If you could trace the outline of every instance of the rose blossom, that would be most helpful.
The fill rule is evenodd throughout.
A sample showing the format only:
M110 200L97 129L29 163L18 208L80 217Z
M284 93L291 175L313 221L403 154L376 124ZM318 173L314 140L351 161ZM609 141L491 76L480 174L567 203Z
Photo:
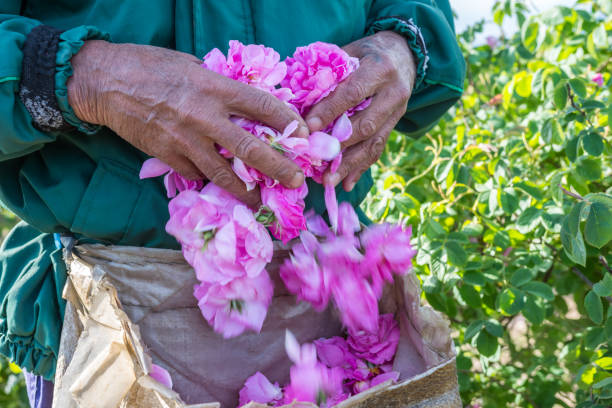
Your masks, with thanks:
M401 275L407 274L412 266L412 259L416 254L417 251L412 248L411 241L411 227L405 228L396 225L386 224L379 224L370 226L364 230L360 237L365 253L365 261L364 270L371 274L372 284L379 298L382 293L382 289L385 282L392 283L394 274Z
M203 59L202 66L217 73L227 77L250 85L268 91L272 91L275 87L285 76L287 69L286 64L280 61L280 55L271 48L266 47L262 45L245 45L237 41L233 40L229 42L229 47L227 59L220 50L216 49L211 50Z
M392 313L379 316L378 325L378 330L375 332L368 332L364 330L354 331L356 330L349 330L348 335L347 344L355 355L368 361L374 364L383 364L392 360L395 355L399 341L400 335L400 329Z
M592 77L592 81L596 83L599 87L603 87L604 83L604 79L602 74L601 73L597 73Z
M295 96L291 102L297 106L301 113L305 113L309 107L315 104L334 90L339 83L359 67L359 59L350 56L343 50L336 45L320 42L316 42L306 46L297 48L292 57L286 59L287 69L287 74L281 83L282 86L291 89Z
M285 403L290 403L294 401L309 402L315 403L321 407L330 407L349 397L343 393L342 381L343 379L342 370L338 368L328 368L317 360L316 347L312 344L304 344L301 347L291 332L286 332L285 346L287 354L294 364L290 369L290 383L285 389Z
M203 315L216 332L221 333L225 339L241 335L247 329L260 333L273 293L273 284L268 274L265 271L252 278L246 277L235 279L224 285L216 283L212 284L204 282L194 287L194 296L199 300L198 304Z
M299 235L300 231L306 230L306 221L304 215L304 210L305 204L304 199L308 193L308 189L306 183L296 189L289 189L283 186L279 183L272 187L260 186L262 202L264 206L272 211L275 215L275 219L270 227L271 233L285 244Z

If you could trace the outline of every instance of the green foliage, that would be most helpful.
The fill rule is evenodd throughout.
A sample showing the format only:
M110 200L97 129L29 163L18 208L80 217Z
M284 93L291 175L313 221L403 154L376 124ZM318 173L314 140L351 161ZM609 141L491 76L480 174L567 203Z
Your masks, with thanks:
M475 35L483 30L480 23L458 36L469 67L463 99L424 137L415 141L399 133L392 134L388 148L374 170L376 185L365 206L373 220L399 222L412 226L418 253L414 264L428 302L449 317L459 352L458 363L460 387L464 405L492 407L612 406L612 267L612 135L610 131L612 72L612 0L580 0L574 8L558 7L539 13L529 13L528 2L505 0L495 3L492 19L499 25L506 19L516 19L521 29L513 38L501 38L497 47L474 45ZM605 77L602 88L591 79L599 72Z
M0 406L4 408L27 408L30 406L28 401L25 384L20 368L2 357L0 360Z

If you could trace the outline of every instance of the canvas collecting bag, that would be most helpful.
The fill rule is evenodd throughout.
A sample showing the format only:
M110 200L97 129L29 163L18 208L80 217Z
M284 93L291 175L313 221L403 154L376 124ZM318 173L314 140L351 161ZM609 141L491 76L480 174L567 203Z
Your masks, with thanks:
M192 408L237 407L238 393L249 376L259 370L273 382L287 383L291 363L284 350L285 330L290 329L301 343L341 334L341 325L333 309L318 313L285 291L277 270L289 251L276 244L274 257L267 269L275 283L275 294L260 334L248 332L234 339L224 339L212 330L201 314L193 294L193 287L197 282L193 271L179 251L118 246L78 245L65 253L69 273L63 296L68 300L65 316L55 381L54 407L68 408L81 407ZM394 313L400 325L401 337L393 368L401 373L397 384L384 383L340 403L337 407L421 407L448 408L461 406L456 375L455 352L447 321L430 307L419 305L420 291L418 280L412 272L387 288L380 305L381 313ZM172 391L147 375L153 362L168 370L174 383ZM292 407L315 407L308 403L293 403ZM249 407L264 407L253 402Z

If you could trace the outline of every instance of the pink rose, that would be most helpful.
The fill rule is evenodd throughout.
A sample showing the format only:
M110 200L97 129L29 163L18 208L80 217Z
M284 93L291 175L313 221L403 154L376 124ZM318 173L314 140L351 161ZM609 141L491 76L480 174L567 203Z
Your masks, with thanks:
M604 78L602 74L601 73L597 73L592 77L592 81L596 83L599 87L603 87L604 83Z
M282 240L285 243L298 236L300 232L306 230L306 221L304 215L305 204L304 199L308 193L308 189L305 182L302 186L296 189L290 189L286 188L280 184L277 184L273 187L260 186L262 203L275 214L275 219L270 228L271 233L278 239Z
M291 102L297 106L301 113L305 113L309 108L333 91L339 83L359 67L359 59L350 56L343 50L336 45L320 42L316 42L306 46L297 48L292 57L286 59L287 73L281 84L284 87L289 88L295 96Z
M301 235L301 242L293 246L291 257L284 262L280 269L280 276L288 290L297 296L298 300L310 302L315 310L323 311L326 308L330 297L330 292L328 279L319 266L315 254L318 243L315 237L309 231L304 231Z
M378 365L390 362L394 358L400 338L400 331L399 326L392 314L384 314L379 317L378 324L378 330L374 332L370 332L363 330L356 331L354 330L349 330L348 334L347 344L356 356Z
M285 389L285 394L284 403L290 403L295 401L316 403L319 407L330 407L347 398L347 394L344 394L342 385L343 377L342 370L338 368L329 368L317 361L316 347L312 344L304 344L301 347L291 332L287 331L286 336L285 347L288 355L294 364L290 369L290 383Z
M280 61L280 55L271 48L266 47L262 45L244 45L238 41L232 40L229 44L227 59L219 49L213 49L204 57L202 66L217 73L227 77L270 92L276 87L285 76L287 69L286 64Z
M417 251L412 248L411 241L411 227L405 228L399 226L388 224L380 224L370 226L361 233L360 237L365 253L365 261L364 270L371 274L372 284L379 298L382 293L382 289L385 282L392 283L394 274L401 275L407 274L412 266L412 258L416 255Z
M247 277L235 279L224 285L216 283L202 283L194 287L194 295L198 300L198 304L201 310L202 314L215 331L222 334L224 338L236 337L248 329L260 333L273 293L273 284L267 272L263 272L252 278Z

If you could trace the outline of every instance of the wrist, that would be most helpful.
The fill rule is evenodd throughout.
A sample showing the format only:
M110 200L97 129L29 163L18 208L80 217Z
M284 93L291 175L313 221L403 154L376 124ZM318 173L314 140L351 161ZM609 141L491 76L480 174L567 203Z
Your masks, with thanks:
M102 95L101 91L104 83L104 78L108 74L116 45L103 40L87 40L83 45L79 51L72 57L71 61L73 73L68 80L67 87L68 101L78 119L85 122L98 125L105 125Z

